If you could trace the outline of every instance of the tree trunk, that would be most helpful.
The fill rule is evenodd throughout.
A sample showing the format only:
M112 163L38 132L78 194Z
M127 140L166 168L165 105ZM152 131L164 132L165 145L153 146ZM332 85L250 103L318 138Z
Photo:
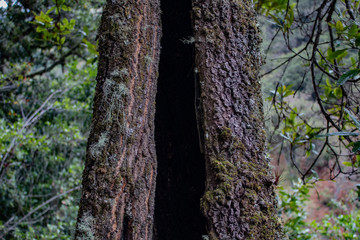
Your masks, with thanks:
M156 219L157 239L199 239L204 232L204 218L196 213L199 199L204 187L204 160L206 171L205 193L201 201L201 208L207 220L209 239L283 239L277 215L274 188L267 160L264 155L265 137L263 122L261 91L257 75L261 62L258 45L260 41L255 16L250 0L193 0L193 24L195 36L195 68L193 62L193 48L179 43L190 31L190 21L179 21L179 18L188 18L190 2L164 1L164 9L170 14L164 14L164 32L168 35L164 38L158 99L157 132L157 150L159 157L159 188L156 193L157 203ZM76 232L76 239L152 239L154 212L155 181L157 174L157 168L154 139L154 121L156 82L160 48L160 18L159 0L107 0L99 31L99 65L91 133L89 137L83 181L83 187ZM193 104L195 99L198 124L196 129Z
M265 136L261 89L258 76L261 59L259 48L260 41L255 12L253 10L252 1L248 0L194 0L193 5L193 11L196 57L195 61L198 75L200 90L200 103L197 110L202 131L204 152L206 165L206 190L201 202L202 210L208 221L209 239L231 240L236 239L282 239L281 230L281 225L277 217L275 192L269 168L269 163L264 154Z
M75 239L152 239L156 171L157 167L154 140L154 121L156 84L160 47L160 8L158 0L129 0L125 1L117 0L108 0L104 10L98 35L99 43L99 61L92 127L88 141L86 161L83 176L83 189L78 217Z

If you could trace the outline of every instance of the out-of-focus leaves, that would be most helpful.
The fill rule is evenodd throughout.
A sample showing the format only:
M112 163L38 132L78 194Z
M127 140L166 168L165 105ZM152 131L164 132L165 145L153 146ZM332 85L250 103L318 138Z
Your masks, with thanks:
M343 50L338 50L334 52L331 52L328 57L328 61L329 60L331 61L335 59L341 60L341 58L345 57L347 54L347 49L341 49Z
M358 129L360 132L360 123L358 119L347 109L345 109L345 111L350 117L353 121L355 125Z
M356 152L360 150L360 141L358 141L354 143L352 150L352 152Z
M4 11L0 7L0 64L2 71L0 75L0 99L2 103L0 110L0 197L0 235L35 207L49 199L81 184L82 163L84 159L87 137L89 128L96 73L96 54L79 44L85 37L89 45L94 42L102 1L92 2L81 0L75 2L62 0L37 0L35 1L13 1L12 7ZM74 191L45 206L33 214L6 235L4 239L70 239L75 225L79 191ZM80 34L80 30L86 29L86 36ZM92 59L90 63L86 63L88 59ZM29 77L36 72L35 77ZM48 67L55 64L53 68Z
M347 71L347 72L340 76L339 80L337 81L337 85L342 85L347 82L346 81L356 78L360 73L360 69L354 69Z

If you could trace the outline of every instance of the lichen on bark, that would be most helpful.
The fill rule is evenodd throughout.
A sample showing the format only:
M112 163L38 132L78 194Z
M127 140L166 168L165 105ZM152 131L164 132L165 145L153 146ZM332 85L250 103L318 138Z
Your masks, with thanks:
M280 221L277 216L275 190L273 185L268 163L264 154L265 139L261 91L258 74L261 63L261 57L259 49L260 39L254 10L250 0L194 0L193 5L193 14L196 56L196 66L199 72L201 84L201 101L203 112L203 121L202 125L205 141L204 145L207 177L206 190L201 202L202 210L208 221L209 238L225 240L242 239L283 239Z
M99 63L91 133L89 137L85 168L83 176L83 191L80 206L76 235L77 239L91 238L98 239L152 239L155 185L157 167L154 144L154 118L156 83L160 46L159 0L108 0L104 11L99 33ZM250 0L193 0L194 37L196 53L195 68L199 77L201 108L201 127L207 176L205 193L201 201L202 210L207 219L210 239L282 239L281 227L276 214L276 203L274 189L267 161L264 156L265 135L263 128L262 104L260 86L257 76L261 62L258 46L260 42L255 15Z
M155 186L156 173L157 169L154 136L154 124L156 85L160 47L160 5L159 0L134 1L108 0L104 9L98 35L99 43L99 59L97 81L91 130L88 142L85 166L83 177L83 190L80 205L75 239L152 239Z

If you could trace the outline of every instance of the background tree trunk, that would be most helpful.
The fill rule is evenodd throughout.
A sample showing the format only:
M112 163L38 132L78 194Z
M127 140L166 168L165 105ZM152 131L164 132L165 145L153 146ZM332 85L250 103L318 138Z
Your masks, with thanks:
M83 176L83 189L78 218L76 234L76 239L152 239L155 186L156 172L157 168L154 141L154 123L156 84L160 47L160 8L158 0L127 1L115 0L108 0L104 9L98 36L99 42L99 63L91 133L88 141L86 161Z
M282 239L281 232L281 225L277 216L275 194L268 163L264 153L265 137L261 89L258 77L259 68L261 64L261 57L259 47L260 41L255 12L253 11L252 0L225 0L221 1L207 0L198 0L193 3L196 61L196 65L201 91L200 100L201 104L198 109L203 131L204 141L203 145L205 157L207 178L206 183L206 191L201 201L202 209L208 221L209 239L216 239L230 240L239 239Z

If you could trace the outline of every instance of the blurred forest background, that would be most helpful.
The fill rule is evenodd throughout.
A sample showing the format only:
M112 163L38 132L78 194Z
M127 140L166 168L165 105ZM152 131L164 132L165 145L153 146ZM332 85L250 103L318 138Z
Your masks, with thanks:
M265 114L268 137L268 154L273 166L274 182L278 187L279 213L283 218L284 228L290 239L360 239L360 188L359 181L360 154L359 73L360 20L358 0L330 0L326 1L300 0L259 0L254 3L259 14L259 23L263 36L263 55L266 62L260 74L263 86ZM9 0L0 2L0 206L0 239L70 239L74 232L80 194L80 184L91 117L97 64L96 33L104 1L76 0ZM192 36L184 36L180 41L188 40Z

